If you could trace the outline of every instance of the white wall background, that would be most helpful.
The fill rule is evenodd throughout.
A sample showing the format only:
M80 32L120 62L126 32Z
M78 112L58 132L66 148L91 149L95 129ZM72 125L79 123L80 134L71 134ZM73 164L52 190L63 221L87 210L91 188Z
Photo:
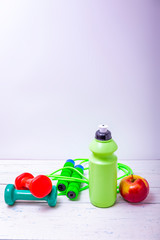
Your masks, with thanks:
M90 154L88 146L93 137L98 125L102 123L107 123L119 147L118 154L119 158L139 159L160 158L159 138L160 134L159 120L159 90L158 67L157 61L158 57L158 17L159 5L158 1L99 1L26 1L22 1L0 1L0 159L42 159L86 157Z

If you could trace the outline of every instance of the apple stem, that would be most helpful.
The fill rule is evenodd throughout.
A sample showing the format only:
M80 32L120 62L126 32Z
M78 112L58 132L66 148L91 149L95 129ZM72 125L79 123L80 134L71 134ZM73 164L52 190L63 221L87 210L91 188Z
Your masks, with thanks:
M131 181L134 182L134 178L132 173L131 176L132 178Z

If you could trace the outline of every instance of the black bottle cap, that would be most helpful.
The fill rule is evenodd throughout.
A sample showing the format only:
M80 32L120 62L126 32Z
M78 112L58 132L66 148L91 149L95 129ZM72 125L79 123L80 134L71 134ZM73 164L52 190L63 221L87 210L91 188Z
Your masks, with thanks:
M95 136L96 139L102 141L106 141L111 139L112 138L111 133L107 128L107 126L105 125L100 125L99 128L100 129L96 131Z

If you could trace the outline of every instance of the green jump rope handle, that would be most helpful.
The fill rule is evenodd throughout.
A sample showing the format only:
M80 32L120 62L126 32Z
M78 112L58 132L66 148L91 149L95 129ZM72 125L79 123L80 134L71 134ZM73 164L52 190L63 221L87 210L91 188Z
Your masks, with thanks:
M67 194L66 192L68 198L71 200L76 200L78 196L80 188L80 184L82 183L78 182L70 182L67 190ZM76 170L77 170L81 173L83 174L84 170L83 166L81 165L77 165L75 166ZM82 178L75 170L72 175L72 177L81 179Z
M67 181L63 180L59 180L57 184L57 187L60 192L62 192L66 191L67 187L68 189L68 185L69 183ZM71 177L73 170L68 168L69 169L65 168L61 171L61 176ZM74 168L75 163L72 159L68 159L65 163L63 167L72 167Z
M29 190L17 190L13 184L8 184L5 189L4 196L4 197L6 204L10 205L10 206L14 205L15 201L18 200L24 200L39 201L43 200L47 201L49 206L52 207L56 205L57 199L57 190L56 186L52 186L52 190L48 195L43 198L38 198L33 196Z

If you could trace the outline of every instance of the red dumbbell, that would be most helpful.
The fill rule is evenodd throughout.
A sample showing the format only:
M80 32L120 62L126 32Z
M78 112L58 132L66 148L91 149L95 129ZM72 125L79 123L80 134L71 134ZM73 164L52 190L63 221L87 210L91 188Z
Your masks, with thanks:
M42 198L46 196L51 192L52 188L52 183L50 179L47 176L43 175L38 175L38 176L34 178L34 176L32 174L28 173L24 173L20 175L15 179L15 188L19 190L28 190L28 188L33 195L34 196L38 198Z

